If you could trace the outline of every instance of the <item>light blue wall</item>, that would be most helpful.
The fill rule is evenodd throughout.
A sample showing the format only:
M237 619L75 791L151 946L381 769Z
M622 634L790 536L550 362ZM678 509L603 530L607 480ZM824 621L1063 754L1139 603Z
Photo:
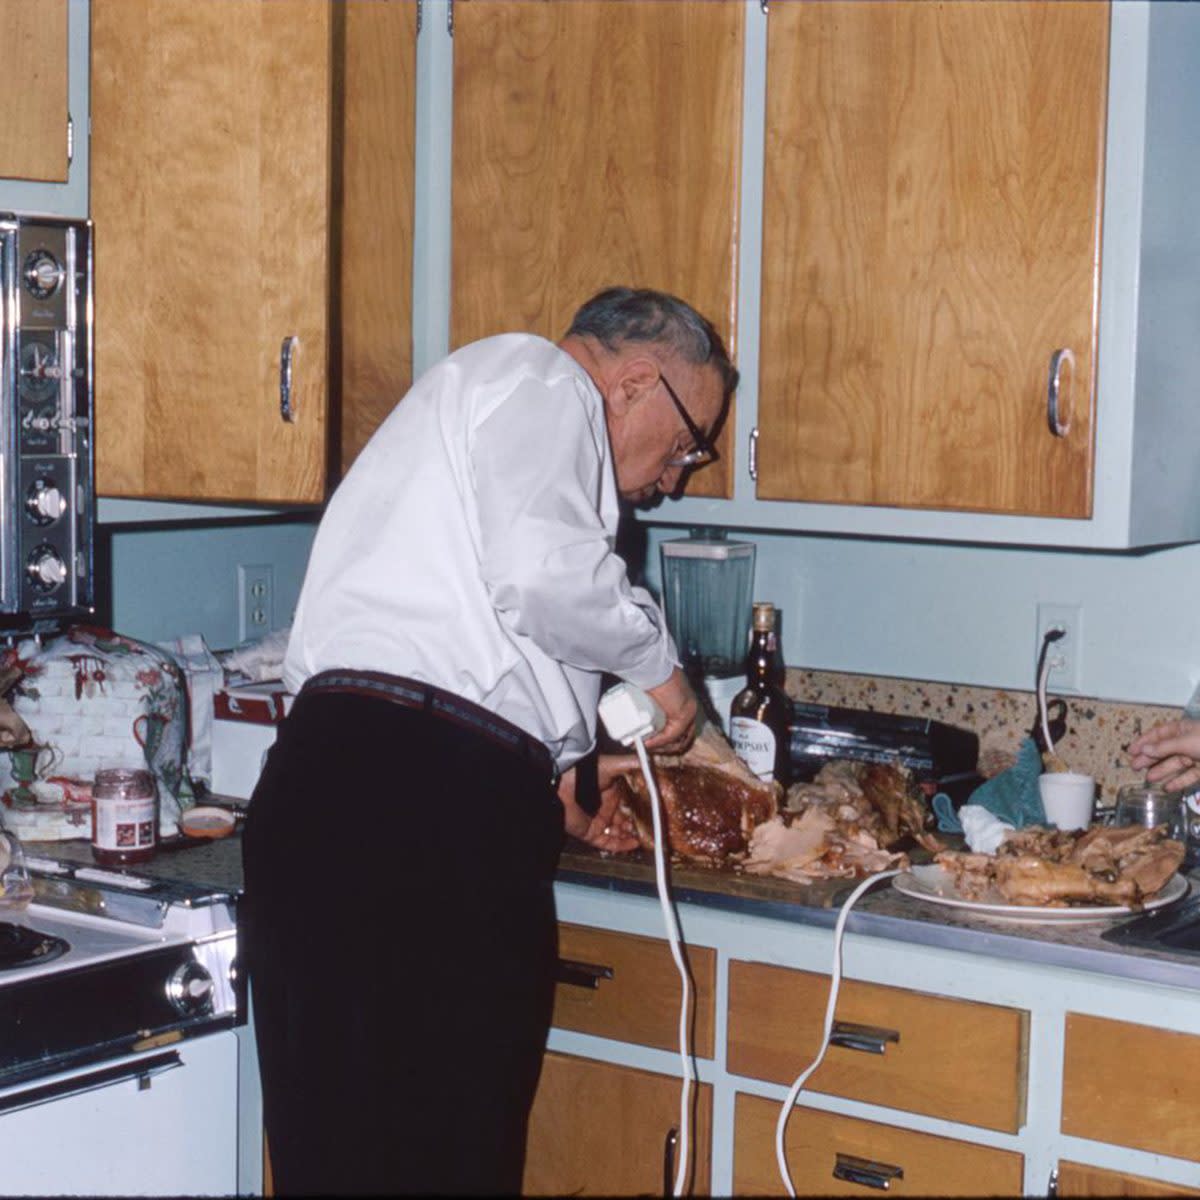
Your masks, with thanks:
M153 643L187 633L201 633L212 650L228 648L238 641L238 600L237 569L239 564L271 564L275 591L273 611L275 629L289 625L298 595L315 527L309 519L277 523L113 530L112 537L112 626L118 631Z
M783 652L788 665L1006 688L1033 689L1035 681L1037 603L1068 603L1080 605L1080 694L1104 699L1183 705L1200 676L1200 545L1117 554L1019 549L795 535L730 533L757 544L755 595L782 608ZM646 581L656 588L660 578L657 545L665 537L684 536L685 529L659 526L651 529Z
M785 661L794 666L1019 689L1034 687L1037 603L1078 603L1082 613L1079 648L1080 694L1111 700L1183 705L1200 676L1200 546L1184 546L1143 553L1081 553L764 533L734 534L757 544L755 595L781 607ZM237 565L268 562L275 569L275 627L288 625L302 579L315 526L300 520L279 524L115 531L113 535L113 624L119 631L151 641L199 631L215 650L237 642ZM651 526L645 581L658 588L658 542L686 533L679 527Z

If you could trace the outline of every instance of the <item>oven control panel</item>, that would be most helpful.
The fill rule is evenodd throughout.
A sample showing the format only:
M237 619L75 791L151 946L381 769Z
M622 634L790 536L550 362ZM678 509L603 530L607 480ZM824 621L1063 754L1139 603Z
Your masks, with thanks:
M91 228L88 222L8 216L0 218L0 439L0 623L46 628L94 609L93 544L94 539Z

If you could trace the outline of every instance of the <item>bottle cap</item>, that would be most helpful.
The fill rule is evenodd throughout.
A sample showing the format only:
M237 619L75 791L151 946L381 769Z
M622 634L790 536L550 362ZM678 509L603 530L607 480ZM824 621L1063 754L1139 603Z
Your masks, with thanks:
M755 631L773 631L775 627L775 609L773 604L768 602L754 602L753 607L753 627Z

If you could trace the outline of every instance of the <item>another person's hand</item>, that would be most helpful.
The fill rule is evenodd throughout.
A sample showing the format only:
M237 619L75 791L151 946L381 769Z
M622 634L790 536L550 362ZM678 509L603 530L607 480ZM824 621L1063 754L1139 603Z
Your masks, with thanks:
M658 703L666 717L666 724L662 730L645 740L646 748L662 754L683 754L691 745L695 738L698 703L695 695L681 669L675 668L666 681L654 688L648 689L648 695Z
M562 775L557 792L565 810L565 832L599 850L615 853L627 852L637 848L639 844L631 819L619 809L620 793L613 785L620 771L632 763L636 768L637 758L600 755L598 762L600 804L596 814L590 817L575 801L575 769L571 768Z
M1183 790L1200 783L1200 721L1187 719L1158 723L1134 740L1129 747L1130 763L1136 769L1146 769L1147 781L1162 784L1174 791Z

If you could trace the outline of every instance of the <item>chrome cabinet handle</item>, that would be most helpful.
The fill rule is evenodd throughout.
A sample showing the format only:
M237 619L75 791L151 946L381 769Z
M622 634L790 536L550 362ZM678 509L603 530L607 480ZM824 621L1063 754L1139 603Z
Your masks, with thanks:
M663 1196L668 1197L672 1196L674 1191L675 1165L675 1157L680 1133L676 1127L671 1127L666 1134L664 1141L663 1166Z
M879 1190L889 1190L892 1179L902 1179L904 1175L903 1169L895 1165L868 1160L838 1152L832 1173L833 1177L839 1180Z
M283 339L281 348L279 390L281 420L290 423L295 421L296 409L292 399L293 384L293 367L295 350L299 340L294 334Z
M756 427L751 430L749 437L749 474L752 481L756 481L758 473L757 451L758 449L759 429Z
M1068 380L1073 377L1075 366L1075 357L1071 348L1059 348L1054 351L1050 358L1047 392L1047 420L1050 431L1055 437L1064 437L1069 433L1070 419L1069 409L1064 412L1063 399L1069 400L1069 390L1065 398L1062 393L1062 377L1064 363L1068 369Z
M830 1044L851 1050L880 1055L884 1054L888 1043L898 1044L900 1040L899 1031L849 1022L835 1021L830 1037Z
M601 979L611 980L615 975L612 967L559 958L557 963L556 972L556 981L571 986L597 990Z

